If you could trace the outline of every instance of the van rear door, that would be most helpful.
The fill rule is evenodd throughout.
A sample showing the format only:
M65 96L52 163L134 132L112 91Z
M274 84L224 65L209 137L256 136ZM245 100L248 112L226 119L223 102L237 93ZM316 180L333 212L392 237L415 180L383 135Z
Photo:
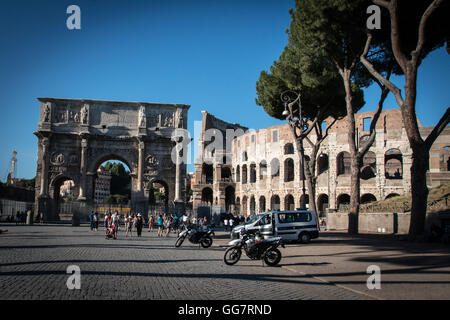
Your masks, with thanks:
M266 213L262 219L260 221L260 229L261 235L266 236L274 236L274 227L273 214L271 213Z

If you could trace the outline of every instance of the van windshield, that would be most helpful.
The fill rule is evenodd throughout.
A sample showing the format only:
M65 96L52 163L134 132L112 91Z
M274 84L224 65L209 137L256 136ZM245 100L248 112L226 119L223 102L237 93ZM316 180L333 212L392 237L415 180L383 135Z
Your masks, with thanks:
M251 224L255 222L261 218L261 217L265 215L263 214L259 214L255 216L250 219L247 223L247 224Z

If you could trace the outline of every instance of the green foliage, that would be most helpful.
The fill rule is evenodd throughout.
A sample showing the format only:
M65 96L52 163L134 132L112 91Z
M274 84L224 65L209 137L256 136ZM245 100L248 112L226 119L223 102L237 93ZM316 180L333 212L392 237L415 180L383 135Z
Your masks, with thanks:
M322 115L319 120L320 121L328 117L339 118L346 115L345 91L342 79L336 67L323 39L327 39L330 29L327 28L327 15L319 9L332 1L325 1L309 1L297 1L297 10L291 12L292 21L290 27L288 44L284 49L278 60L270 67L270 73L262 71L256 86L257 96L256 103L264 108L265 112L271 116L280 119L285 119L282 115L285 106L280 97L281 93L287 90L291 90L301 93L302 106L306 117L312 119L317 115L319 108L322 108ZM355 112L364 105L363 93L360 87L367 85L369 81L368 73L362 70L360 74L365 76L353 77L352 82L353 104ZM345 3L340 10L349 7ZM335 45L337 40L329 40ZM299 8L305 11L298 12ZM341 47L336 50L343 50Z
M112 174L111 183L111 194L122 195L127 196L129 200L131 197L131 179L129 171L125 169L122 163L118 162L113 163L108 161L104 166L104 170L109 172Z

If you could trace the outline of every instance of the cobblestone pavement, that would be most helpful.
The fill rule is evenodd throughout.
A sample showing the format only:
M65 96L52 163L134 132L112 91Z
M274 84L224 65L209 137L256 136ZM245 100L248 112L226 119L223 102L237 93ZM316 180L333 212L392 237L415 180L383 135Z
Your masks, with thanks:
M223 261L225 234L208 249L204 249L186 242L179 248L174 247L176 237L173 233L169 238L158 238L156 232L143 231L143 237L126 238L122 231L118 240L106 240L103 231L93 232L87 227L74 227L62 225L49 225L21 226L9 225L1 227L9 232L0 235L0 299L127 299L226 300L254 299L263 300L323 299L369 299L367 295L357 293L284 268L263 266L260 261L252 261L245 257L234 266L226 266ZM66 283L70 275L66 271L69 265L79 266L81 271L81 290L68 290Z

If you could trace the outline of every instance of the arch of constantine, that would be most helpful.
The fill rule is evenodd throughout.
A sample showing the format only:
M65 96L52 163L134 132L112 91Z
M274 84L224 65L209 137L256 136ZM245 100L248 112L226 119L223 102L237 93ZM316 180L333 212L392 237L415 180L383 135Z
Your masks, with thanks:
M182 210L184 202L183 197L185 187L186 165L178 161L172 161L171 154L176 143L173 137L177 128L187 128L187 113L190 106L182 104L169 104L73 99L40 98L40 119L37 130L34 134L38 137L38 149L35 197L35 215L42 211L46 216L46 220L58 220L58 194L60 185L66 180L74 181L74 196L78 205L76 215L84 220L93 206L95 181L97 176L97 170L102 163L108 160L118 160L124 162L130 170L131 182L131 210L147 215L149 203L149 190L154 181L165 187L168 202Z

